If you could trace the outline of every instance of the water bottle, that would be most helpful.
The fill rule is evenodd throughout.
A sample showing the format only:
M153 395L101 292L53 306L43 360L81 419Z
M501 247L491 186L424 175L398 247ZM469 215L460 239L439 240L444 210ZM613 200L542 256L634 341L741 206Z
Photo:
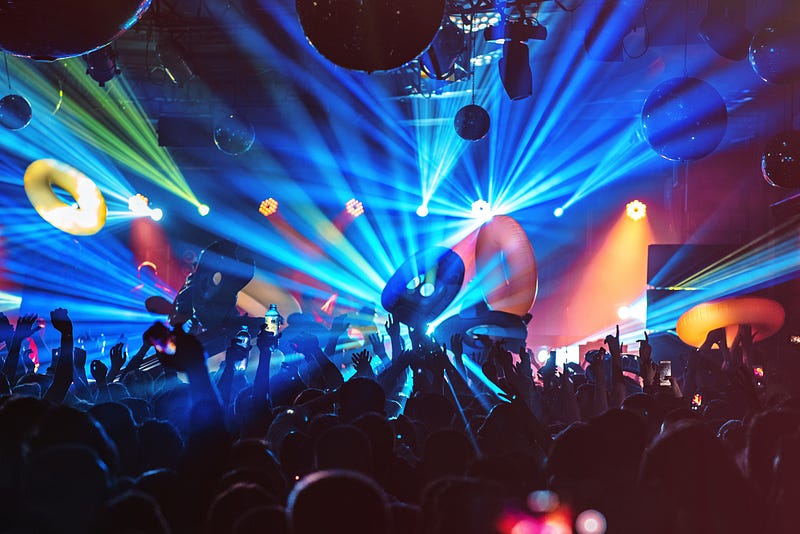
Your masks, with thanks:
M265 330L272 333L273 335L277 335L280 327L283 323L283 318L278 312L276 304L271 304L265 314Z

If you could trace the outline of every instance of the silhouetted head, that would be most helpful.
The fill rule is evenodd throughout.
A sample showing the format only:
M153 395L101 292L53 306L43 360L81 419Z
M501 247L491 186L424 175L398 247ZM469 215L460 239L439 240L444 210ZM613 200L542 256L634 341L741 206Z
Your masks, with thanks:
M287 506L289 530L292 534L317 534L321 532L346 532L350 534L384 534L391 531L390 517L385 496L382 489L370 478L362 474L345 470L317 471L305 477L296 485L289 497Z

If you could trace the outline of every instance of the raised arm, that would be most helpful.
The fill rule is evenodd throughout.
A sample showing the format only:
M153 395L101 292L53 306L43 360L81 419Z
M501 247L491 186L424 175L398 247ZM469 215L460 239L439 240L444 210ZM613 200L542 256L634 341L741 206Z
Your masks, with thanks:
M45 399L55 403L61 403L66 395L73 380L73 326L67 310L62 308L57 308L51 312L51 322L55 329L61 333L61 341L58 361L53 382L47 391L44 397Z
M6 337L6 341L8 348L8 353L2 369L3 374L11 385L15 382L19 360L22 342L33 334L38 328L36 325L38 318L36 314L29 314L20 317L17 322L16 329L13 329L10 345L8 343L8 337ZM10 325L2 330L5 336L9 335L8 329Z

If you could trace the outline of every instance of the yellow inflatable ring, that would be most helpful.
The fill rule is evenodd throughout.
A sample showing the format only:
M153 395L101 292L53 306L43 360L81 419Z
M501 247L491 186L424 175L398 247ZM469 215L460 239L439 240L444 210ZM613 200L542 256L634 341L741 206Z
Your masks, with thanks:
M497 215L483 225L478 232L475 249L476 272L482 277L480 284L488 289L486 299L492 310L505 312L520 316L529 312L535 300L538 286L537 266L533 248L524 230L517 221L506 215Z
M100 231L106 222L107 208L103 195L94 182L78 170L58 161L50 159L35 160L28 167L24 176L24 188L30 202L43 219L58 229L73 235L93 235ZM73 196L78 207L64 203L53 191L53 185L59 186Z
M752 326L753 337L755 342L760 341L773 335L783 326L785 318L785 311L781 304L773 300L759 297L742 297L709 302L697 305L682 314L678 320L676 327L676 331L680 339L685 343L691 346L698 347L703 344L709 331L719 328L726 328L726 334L728 345L732 343L737 332L739 325L748 324Z

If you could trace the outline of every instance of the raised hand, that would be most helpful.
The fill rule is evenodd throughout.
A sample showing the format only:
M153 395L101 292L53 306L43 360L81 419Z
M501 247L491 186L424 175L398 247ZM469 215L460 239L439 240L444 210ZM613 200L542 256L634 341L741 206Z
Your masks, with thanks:
M385 326L387 334L391 337L400 336L400 323L394 320L392 315L389 314L386 321Z
M98 384L102 384L106 383L106 379L108 370L107 366L100 360L94 360L91 362L90 369L91 375Z
M37 322L39 317L35 314L27 314L18 318L14 334L13 339L20 342L30 336L39 329ZM69 322L69 331L71 334L71 323L67 317L67 322ZM66 310L63 310L65 317L66 315ZM57 309L57 311L62 309Z
M373 349L373 352L378 356L380 360L387 360L388 358L386 350L382 336L376 333L377 334L370 334L368 338Z
M277 347L278 339L280 338L281 334L276 335L262 327L256 339L256 344L262 356L269 353Z
M86 350L80 347L73 347L73 364L75 368L80 370L84 370L85 374L85 366L87 358L87 354Z
M0 312L0 342L5 342L7 347L9 348L14 335L14 327L10 323L6 315Z
M51 322L55 329L59 331L63 335L72 335L72 322L68 315L68 310L63 308L57 308L51 312Z
M608 347L608 350L612 357L621 357L621 348L619 330L619 325L616 325L616 331L615 335L608 334L605 339L605 343Z
M124 349L125 345L124 343L117 343L111 347L109 355L111 364L111 367L107 375L109 380L112 380L113 378L122 368L127 359L127 353Z
M370 377L374 377L374 373L371 366L372 354L366 349L352 355L352 361L356 371L356 375Z

